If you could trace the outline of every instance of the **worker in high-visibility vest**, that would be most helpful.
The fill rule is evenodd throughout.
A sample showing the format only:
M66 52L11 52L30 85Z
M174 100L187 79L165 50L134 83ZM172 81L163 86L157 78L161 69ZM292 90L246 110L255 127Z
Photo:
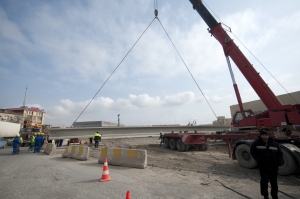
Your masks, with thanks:
M95 144L95 148L98 148L99 144L99 142L101 139L101 133L100 135L97 131L94 135Z
M35 137L36 133L34 133L30 138L31 143L29 148L28 151L33 151L35 144Z

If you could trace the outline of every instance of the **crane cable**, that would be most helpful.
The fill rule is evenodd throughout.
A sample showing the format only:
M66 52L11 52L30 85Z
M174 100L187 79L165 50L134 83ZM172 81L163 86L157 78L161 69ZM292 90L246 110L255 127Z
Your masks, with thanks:
M97 95L104 86L108 81L114 73L125 59L127 56L135 46L137 43L141 38L153 22L154 21L156 17L155 17L150 23L140 36L137 40L125 55L123 58L113 71L105 81L93 97L86 106L76 119L72 124L71 126L72 128L74 124L79 118L87 108Z
M229 32L243 45L246 49L259 63L273 78L286 92L297 104L299 104L298 102L286 89L273 75L259 60L243 43L231 30L231 28ZM222 24L224 23L222 21L218 15L216 15L214 11L202 0L202 1L209 10L219 19ZM226 31L225 28L224 30Z
M158 15L158 5L157 0L154 0L154 13L157 18Z
M72 124L71 126L72 128L74 124L79 118L87 108L97 95L117 69L134 47L148 29L155 19L157 19L162 27L166 34L176 51L185 66L193 79L198 88L202 94L207 103L217 119L219 121L217 116L204 94L200 87L196 81L188 67L184 61L176 47L165 29L158 17L158 5L157 0L154 0L154 12L155 16L153 19L134 44L129 50L123 58L110 75L102 85L96 93L83 110ZM219 123L221 124L220 121Z
M208 101L200 87L192 74L182 57L174 44L164 27L158 17L155 18L159 21L159 22L166 34L176 51L186 68L194 81L198 88L202 94L207 103L217 119L217 122L218 120L220 125L221 124L220 121L219 121L217 116L215 112Z

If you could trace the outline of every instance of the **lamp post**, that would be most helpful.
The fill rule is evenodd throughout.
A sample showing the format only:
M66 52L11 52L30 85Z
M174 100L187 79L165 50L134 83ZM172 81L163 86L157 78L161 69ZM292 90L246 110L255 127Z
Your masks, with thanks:
M119 119L120 114L116 115L118 116L118 126L120 126L120 117Z

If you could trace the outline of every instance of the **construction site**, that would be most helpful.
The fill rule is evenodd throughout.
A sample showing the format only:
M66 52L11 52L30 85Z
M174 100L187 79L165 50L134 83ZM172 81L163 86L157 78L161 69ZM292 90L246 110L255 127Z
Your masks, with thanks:
M172 199L185 198L197 199L226 198L250 199L276 197L283 199L300 198L300 91L290 92L279 82L279 78L272 75L258 59L254 57L273 79L281 86L286 94L276 95L249 57L252 53L219 18L202 0L189 0L191 11L206 25L209 38L218 44L230 75L230 80L223 81L232 85L233 97L229 94L222 97L216 96L209 98L205 92L209 93L223 90L220 75L211 79L193 74L187 64L195 61L185 61L159 17L158 2L154 0L154 18L112 70L101 78L102 83L87 84L86 89L82 86L80 95L75 89L78 104L67 98L74 87L80 87L78 81L87 82L93 76L72 79L71 74L60 78L67 82L71 80L74 84L62 89L64 93L63 97L56 97L54 93L47 95L47 103L52 104L48 100L48 96L55 98L59 105L49 105L51 122L56 120L64 126L55 126L45 123L46 111L38 105L26 106L27 85L24 98L23 107L0 109L0 135L1 141L0 160L0 188L1 198L144 198ZM129 94L127 99L119 97L126 92L121 82L112 86L105 83L117 82L133 71L129 70L115 78L115 72L139 42L153 22L157 22L165 37L176 54L176 62L181 62L195 87L202 96L197 96L191 91L186 91L178 84L172 85L170 90L181 87L182 91L174 95L161 91L164 99L157 96L151 97L147 94ZM246 82L259 99L246 102L241 100L247 91L239 88L234 73L237 69L242 75L238 82ZM215 119L205 124L200 123L184 109L192 107L192 103L201 105L205 103L208 107L201 110L189 109L197 113L201 121L207 121L209 110ZM229 107L230 117L217 114L211 103L217 104L226 99L235 103ZM202 78L217 82L220 88L212 87L209 92L204 90L199 82ZM137 123L131 126L119 119L124 112L130 121L157 121L148 125ZM138 86L141 81L129 78L134 91L143 92ZM110 57L106 50L98 51L91 47L89 54L96 51L97 56ZM84 67L77 71L82 74L91 67L85 62L79 62ZM96 98L101 90L113 93L110 97L104 95ZM91 98L86 97L91 88L98 90ZM249 52L243 52L236 42L242 45ZM186 74L179 79L184 79L181 84L187 82ZM182 117L177 124L176 113ZM139 69L137 77L145 71ZM93 78L97 79L99 74L95 72ZM148 115L144 115L141 110L147 110ZM135 59L139 61L143 59L136 55ZM169 65L161 61L160 65L165 66ZM71 50L76 52L81 48L76 48ZM182 15L186 21L191 19ZM64 85L64 81L55 86ZM110 120L112 114L116 120Z

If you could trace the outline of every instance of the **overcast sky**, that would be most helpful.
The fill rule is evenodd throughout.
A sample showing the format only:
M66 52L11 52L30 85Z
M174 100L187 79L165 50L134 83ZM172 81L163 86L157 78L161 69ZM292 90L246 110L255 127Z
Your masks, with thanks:
M27 85L26 106L45 109L46 115L45 123L57 126L70 126L116 68L119 67L99 92L91 104L77 121L104 121L117 122L119 113L121 123L130 126L164 124L178 124L185 125L196 120L197 124L210 124L216 117L191 77L186 67L188 67L217 116L231 118L229 106L237 103L226 61L221 45L208 33L206 25L188 0L158 0L158 17L184 60L184 64L166 35L158 20L154 21L122 63L119 64L153 19L154 15L154 0L110 0L104 1L90 0L84 1L0 0L0 108L14 108L22 106ZM253 0L249 1L243 0L208 0L204 2L212 11L217 21L221 21L233 30L230 35L276 95L285 94L285 91L259 63L260 61L284 87L289 92L300 91L299 65L300 61L300 0ZM257 100L258 97L235 65L231 62L243 102ZM246 50L243 45L247 47L255 57Z

